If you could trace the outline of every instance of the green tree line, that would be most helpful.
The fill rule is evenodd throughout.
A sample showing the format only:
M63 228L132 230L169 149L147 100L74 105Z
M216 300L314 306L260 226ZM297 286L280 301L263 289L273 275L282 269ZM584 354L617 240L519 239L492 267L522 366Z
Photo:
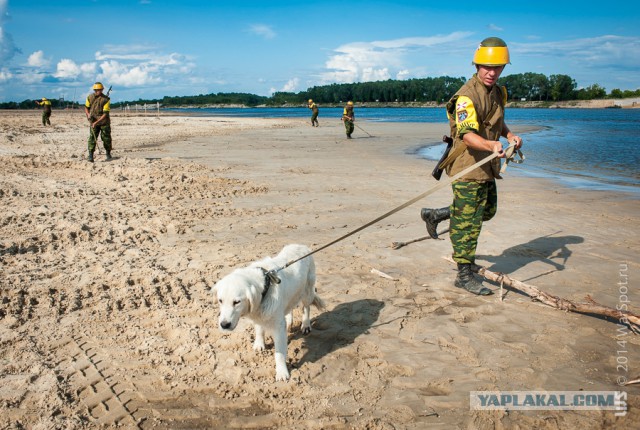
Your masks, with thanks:
M449 99L465 82L467 78L443 76L442 77L323 85L312 87L298 93L288 92L276 92L270 97L246 93L216 93L187 96L166 96L160 99L140 99L136 101L112 103L115 108L129 104L154 104L159 103L164 107L180 106L229 105L240 105L252 107L260 105L275 106L305 104L309 98L320 104L340 104L350 100L360 103L392 103L396 102L441 103ZM523 73L501 77L497 84L507 86L510 101L558 101L640 97L640 90L627 90L613 89L608 95L604 88L597 84L578 89L575 80L569 76L560 74L547 76L537 73ZM1 109L26 109L39 107L31 99L20 102L12 102L0 103ZM53 108L69 107L70 103L60 100L51 100Z
M21 102L6 102L0 103L0 109L43 109L40 105L36 104L35 101L41 101L41 97L37 99L28 99ZM79 104L76 102L67 101L60 99L48 99L51 103L52 109L74 108L78 108Z

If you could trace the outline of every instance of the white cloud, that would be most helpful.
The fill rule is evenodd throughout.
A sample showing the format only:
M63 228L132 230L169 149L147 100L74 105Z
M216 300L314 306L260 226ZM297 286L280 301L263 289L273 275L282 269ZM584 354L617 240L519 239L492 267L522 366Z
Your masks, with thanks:
M447 35L438 35L430 37L416 37L367 42L355 42L342 45L334 50L335 54L328 59L325 64L328 71L320 75L322 83L335 82L351 82L389 79L393 76L405 71L409 62L407 58L409 54L414 56L429 55L435 56L439 54L448 52L454 45L459 44L472 34L468 32L455 32Z
M505 30L503 28L496 25L492 23L487 26L489 30L494 31L501 32Z
M69 59L63 59L58 62L54 76L61 79L73 79L77 78L80 74L80 68L73 60Z
M0 82L2 82L7 81L13 77L12 73L7 69L5 68L1 69L0 70Z
M272 39L276 37L276 33L270 26L262 24L254 24L249 27L249 32L262 37L266 39Z
M80 65L80 71L82 76L88 76L86 77L94 76L96 75L97 69L97 64L92 62L93 63L84 63Z
M86 63L78 64L73 60L65 58L59 61L56 66L56 72L52 74L57 79L72 81L78 79L82 79L93 78L96 74L96 63Z
M104 81L114 85L121 85L126 87L158 84L162 82L161 79L152 75L153 70L145 65L127 65L114 60L101 63L100 67L102 71L97 80Z
M65 58L59 61L56 66L56 72L52 74L56 78L63 80L70 80L92 78L96 72L96 63L83 63L79 65L73 60Z
M44 58L44 52L41 50L33 52L28 58L27 63L30 67L41 68L48 67L51 63L49 59Z
M367 81L376 81L387 80L391 78L388 68L376 69L372 67L368 67L363 69L362 70L362 80L366 82Z
M108 45L95 53L96 60L101 61L99 79L118 85L128 87L136 86L155 85L165 82L171 77L178 75L183 79L189 79L189 74L196 68L196 64L186 56L175 52L170 54L158 53L156 47L145 45Z
M408 79L411 74L410 70L404 69L397 72L396 77L397 80L401 80Z
M299 80L298 78L294 78L292 79L291 79L286 83L282 89L283 92L295 92L299 84Z
M30 85L41 83L46 76L44 73L27 71L19 74L17 76L21 83L25 84Z

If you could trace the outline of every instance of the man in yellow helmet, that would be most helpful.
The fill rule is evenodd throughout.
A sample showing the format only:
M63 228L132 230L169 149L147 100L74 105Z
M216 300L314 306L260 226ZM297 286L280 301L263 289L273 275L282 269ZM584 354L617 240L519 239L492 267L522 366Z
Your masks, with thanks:
M90 134L88 140L88 161L94 162L94 153L98 137L100 135L106 152L106 160L112 160L111 154L112 146L110 123L110 100L108 96L103 94L104 88L101 82L96 82L93 86L93 93L86 98L85 107L85 114L90 123Z
M350 139L355 127L354 125L355 117L354 109L354 105L353 101L348 101L343 111L342 120L344 122L347 138Z
M499 138L504 137L510 142L515 142L518 149L522 144L522 139L511 132L504 120L504 108L507 98L506 88L497 86L497 82L506 65L510 63L508 47L501 38L491 37L483 40L475 52L473 63L477 73L459 89L446 105L447 113L454 142L450 155L441 165L451 177L494 152L505 158ZM500 179L500 159L496 159L475 169L452 184L454 198L451 206L438 209L422 208L420 217L425 221L428 233L433 238L437 238L437 226L439 222L450 218L450 237L453 248L453 259L458 263L458 275L453 285L479 295L487 295L492 293L473 272L478 239L483 222L491 219L497 211L497 192L495 179Z
M319 125L317 118L319 113L319 110L316 104L317 103L314 103L312 99L308 99L308 108L312 110L311 123L312 126L318 127Z
M47 98L43 97L40 101L35 100L35 103L43 107L42 122L43 126L50 125L51 125L50 118L52 111L52 107L51 103Z

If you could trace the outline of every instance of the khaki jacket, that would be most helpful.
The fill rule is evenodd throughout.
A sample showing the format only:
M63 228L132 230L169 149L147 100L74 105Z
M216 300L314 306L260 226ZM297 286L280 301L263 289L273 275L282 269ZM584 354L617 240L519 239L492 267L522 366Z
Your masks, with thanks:
M108 114L104 120L100 125L110 125L110 118L109 114L110 108L110 98L105 95L104 94L98 97L96 94L91 94L87 97L85 105L89 110L90 118L92 122L98 120L104 113Z
M459 96L465 96L471 99L476 112L478 127L477 134L488 140L500 140L504 124L504 105L506 101L506 90L496 85L488 89L475 74L469 81L463 85L447 104L447 112L454 141L449 157L441 165L451 177L493 153L489 151L481 151L469 148L458 134L458 126L456 122L456 102ZM490 162L481 166L464 176L459 180L485 182L500 178L500 160L496 158Z

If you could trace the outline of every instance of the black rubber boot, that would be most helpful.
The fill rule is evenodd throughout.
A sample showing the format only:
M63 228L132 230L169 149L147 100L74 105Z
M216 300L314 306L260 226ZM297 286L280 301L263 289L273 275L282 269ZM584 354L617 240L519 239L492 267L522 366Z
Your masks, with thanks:
M446 220L450 218L450 210L449 206L444 208L436 209L423 208L421 211L421 216L422 220L426 222L426 228L428 233L432 239L438 239L437 226L439 222Z
M474 294L479 295L489 295L493 292L488 288L484 286L482 282L475 277L471 269L471 264L464 264L458 263L458 274L454 284L456 287L464 289Z
M111 152L110 151L106 151L106 160L108 161L112 160Z
M88 161L90 162L94 162L94 159L93 152L89 152L88 157Z

